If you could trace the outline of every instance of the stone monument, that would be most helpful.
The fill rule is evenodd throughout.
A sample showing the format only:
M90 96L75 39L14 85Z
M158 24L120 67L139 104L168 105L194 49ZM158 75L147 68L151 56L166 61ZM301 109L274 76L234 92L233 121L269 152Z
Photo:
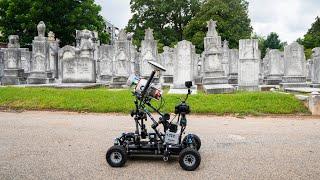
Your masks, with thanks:
M161 82L165 85L171 84L173 83L174 65L174 49L166 46L163 48L164 52L160 54L159 55L159 60L162 65L166 68L166 71L161 73L162 78Z
M2 85L16 85L25 84L26 82L24 76L24 71L21 67L21 53L19 41L19 36L15 35L10 35L9 38L8 48L4 49L3 50L4 55L3 60L4 68L3 70Z
M0 86L2 81L3 80L1 80L3 76L4 72L3 73L4 69L4 53L2 49L0 47Z
M320 88L320 47L319 47L312 49L313 54L312 55L312 60L313 64L311 74L312 72L311 78L312 76L312 84L311 86L316 88Z
M222 65L225 75L228 75L229 73L229 65L230 53L229 44L227 40L224 40L223 43L223 52Z
M304 51L304 47L296 42L293 43L285 47L284 52L284 61L285 59L284 66L284 76L281 84L284 89L286 88L295 87L306 87L306 69L305 63L306 63Z
M204 54L202 66L203 66L203 79L202 81L205 92L210 94L213 93L224 93L233 92L234 90L233 86L227 84L228 80L222 65L223 53L221 43L221 38L218 34L217 30L216 29L216 21L211 20L209 21L208 22L208 31L206 36L204 39ZM225 44L225 48L227 48L227 45Z
M187 90L185 86L185 81L192 81L194 85L194 61L193 57L194 57L193 53L195 48L192 44L191 42L184 40L179 42L176 46L174 51L175 57L173 81L173 85L170 89L168 93L171 94L186 94ZM196 93L196 89L194 89L192 93Z
M239 50L237 49L232 49L230 50L229 61L229 66L228 83L230 84L237 85L238 83L238 71L239 55Z
M118 38L115 42L114 48L115 48L114 54L113 65L113 74L112 81L110 85L111 88L120 88L126 86L127 79L133 72L131 71L135 68L132 68L131 53L131 43L127 38L127 34L123 28L119 33Z
M57 79L58 79L58 58L59 44L59 40L55 38L55 34L51 31L48 33L48 37L49 53L49 57L48 55L49 61L49 71L53 73L53 77Z
M67 46L63 47L59 52L60 60L60 75L62 83L96 83L96 63L94 59L94 43L92 43L93 36L93 32L88 30L83 30L81 31L77 31L77 37L80 39L77 39L77 47Z
M148 61L153 61L157 62L158 53L157 48L157 43L154 39L153 34L153 30L149 28L145 30L145 35L144 39L141 43L140 64L139 62L140 68L140 76L144 78L145 78L149 77L153 69L152 68Z
M29 76L31 68L30 65L31 67L31 60L32 54L29 50L28 48L20 48L21 52L21 68L24 69L24 77L27 78Z
M48 40L45 36L46 27L44 23L42 21L38 24L37 28L38 32L38 36L35 37L32 44L32 52L31 67L30 74L27 80L29 85L30 84L44 84L53 83L54 81L53 73L50 69L49 56L49 47Z
M97 61L99 56L99 54L98 50L100 45L100 41L98 39L98 32L94 31L90 31L86 29L82 30L76 30L76 47L80 47L82 46L84 42L89 45L92 49L93 50L91 50L93 54L92 56L95 61ZM87 36L88 39L84 38L84 34L87 34L88 38Z
M284 56L282 52L281 52L277 49L271 49L270 51L269 49L268 55L267 55L269 59L268 62L265 76L266 78L265 83L268 85L277 85L281 83L284 72Z
M259 90L259 84L260 62L261 54L258 47L258 40L256 39L246 39L244 40L240 40L239 43L239 72L238 76L239 76L238 80L239 90L255 91Z
M312 59L308 59L306 65L306 78L307 82L310 82L312 80L312 76L313 72L312 73L313 67L313 63Z
M99 48L99 57L97 63L97 70L98 78L99 82L108 83L110 83L112 79L113 66L112 66L114 54L114 50L113 46L109 45L101 45Z

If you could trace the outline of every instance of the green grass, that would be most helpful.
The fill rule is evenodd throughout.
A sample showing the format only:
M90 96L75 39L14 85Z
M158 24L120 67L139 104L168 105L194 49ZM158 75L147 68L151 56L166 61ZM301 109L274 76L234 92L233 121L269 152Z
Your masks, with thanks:
M83 112L116 113L129 113L134 107L133 102L134 98L131 94L130 90L110 90L102 88L98 89L90 89L86 90L80 89L64 89L42 88L19 88L7 87L5 88L0 88L0 107L3 109L41 110L59 110ZM268 92L240 92L233 94L207 95L202 93L189 97L188 102L191 107L192 113L203 114L215 114L219 115L228 114L254 115L271 114L308 114L309 112L305 106L291 95ZM171 95L165 94L164 96L166 104L163 110L165 112L173 112L175 104L179 103L179 98L185 96L177 95Z

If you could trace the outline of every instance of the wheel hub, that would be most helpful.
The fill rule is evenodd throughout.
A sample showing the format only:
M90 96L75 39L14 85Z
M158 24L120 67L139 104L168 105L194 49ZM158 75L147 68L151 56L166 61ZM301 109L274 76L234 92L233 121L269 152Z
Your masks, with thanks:
M191 154L187 154L184 158L183 160L185 164L185 165L189 166L193 166L194 165L196 160L195 161L195 156Z
M120 163L122 161L122 157L121 153L117 152L113 152L110 157L111 161L115 163Z

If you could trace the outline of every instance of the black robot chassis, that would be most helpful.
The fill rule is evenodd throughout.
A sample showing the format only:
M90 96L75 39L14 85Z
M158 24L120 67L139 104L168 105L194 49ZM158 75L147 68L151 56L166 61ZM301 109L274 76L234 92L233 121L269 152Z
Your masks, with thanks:
M131 116L134 118L136 129L134 133L123 133L120 137L116 138L113 146L109 148L106 154L106 159L109 165L113 167L123 167L129 156L140 155L158 155L162 156L164 161L168 161L170 156L179 156L179 165L185 170L192 171L198 168L201 162L201 157L198 151L201 146L201 140L196 134L188 134L183 137L187 124L187 120L186 115L190 113L190 107L186 102L191 92L192 82L187 81L185 84L188 89L188 92L185 99L182 100L175 108L175 116L171 119L169 114L161 112L150 103L152 99L162 100L162 94L160 90L151 85L157 71L165 71L165 68L155 62L149 61L150 65L154 68L148 80L142 79L132 75L128 80L128 85L135 85L135 89L133 93L135 97L135 110L131 111ZM151 127L153 132L148 133L146 127L145 122L149 118L151 121ZM155 120L151 113L151 110L160 116L158 121Z

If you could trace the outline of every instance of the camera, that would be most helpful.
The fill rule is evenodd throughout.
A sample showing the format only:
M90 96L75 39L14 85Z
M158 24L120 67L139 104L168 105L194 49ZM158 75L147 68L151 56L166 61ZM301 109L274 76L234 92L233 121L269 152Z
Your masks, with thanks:
M179 113L188 114L190 113L190 109L189 105L184 102L181 103L175 107L175 114L181 114Z
M189 90L191 88L193 84L192 85L192 81L187 81L186 80L185 85Z

